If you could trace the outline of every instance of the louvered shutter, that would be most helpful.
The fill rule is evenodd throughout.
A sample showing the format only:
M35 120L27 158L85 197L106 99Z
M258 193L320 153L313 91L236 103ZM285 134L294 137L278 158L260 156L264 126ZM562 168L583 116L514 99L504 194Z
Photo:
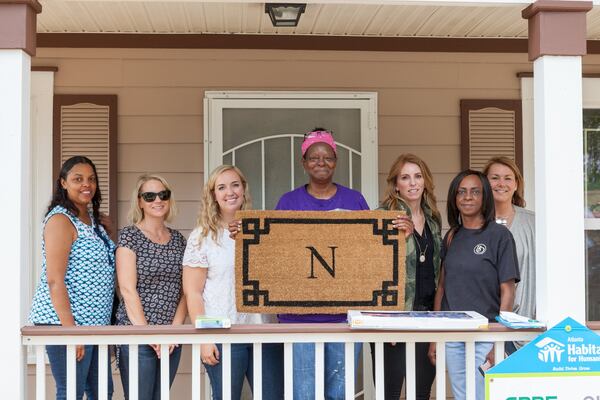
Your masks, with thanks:
M522 170L522 137L521 114L521 100L461 100L461 160L463 169L469 168L481 171L490 158L496 156L505 156L514 160Z
M116 177L117 98L113 95L56 95L54 101L54 144L54 173L56 178L62 163L72 156L81 155L90 158L96 166L103 200L101 206L101 211L111 218L113 227L116 228L116 192L117 188Z

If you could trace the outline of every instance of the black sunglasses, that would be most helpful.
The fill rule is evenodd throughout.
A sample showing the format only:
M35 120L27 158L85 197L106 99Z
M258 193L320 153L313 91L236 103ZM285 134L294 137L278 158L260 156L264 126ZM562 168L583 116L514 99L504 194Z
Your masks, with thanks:
M171 196L171 191L169 190L162 190L164 191L156 192L144 192L139 194L138 197L142 198L145 202L151 202L155 201L156 197L158 196L161 201L169 200Z

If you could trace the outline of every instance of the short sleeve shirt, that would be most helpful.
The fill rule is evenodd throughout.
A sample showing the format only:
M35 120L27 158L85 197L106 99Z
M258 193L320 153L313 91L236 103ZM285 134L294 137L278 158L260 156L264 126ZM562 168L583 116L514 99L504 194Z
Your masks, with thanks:
M359 210L369 210L369 206L361 193L357 191L335 183L337 189L336 194L329 199L318 199L308 193L306 186L302 186L283 195L276 206L276 210L309 211ZM346 314L279 314L279 321L286 323L331 323L346 322L347 317Z
M167 325L172 323L181 297L182 287L182 261L186 243L185 237L179 231L169 228L171 239L165 244L156 243L147 238L137 226L133 225L123 228L119 235L118 246L132 250L136 254L137 290L147 322L151 325ZM123 300L118 307L116 317L116 325L131 325Z
M183 261L184 266L194 268L207 268L207 278L204 286L203 297L206 315L214 317L228 317L233 324L258 324L264 322L261 314L238 313L236 307L235 284L235 241L229 237L229 232L224 229L220 230L216 242L210 234L200 240L201 236L201 228L197 228L190 234Z
M510 232L506 227L493 223L489 223L484 229L469 229L462 227L455 234L448 249L442 248L443 265L445 270L444 295L442 302L442 310L461 311L475 311L493 321L500 311L500 284L514 279L517 283L520 279L515 243Z

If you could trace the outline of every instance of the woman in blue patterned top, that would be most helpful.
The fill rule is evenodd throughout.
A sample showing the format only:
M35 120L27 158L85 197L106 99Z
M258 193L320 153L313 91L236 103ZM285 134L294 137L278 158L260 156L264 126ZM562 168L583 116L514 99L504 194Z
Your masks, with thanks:
M182 293L182 263L186 240L179 231L167 227L166 223L175 216L175 201L167 181L158 175L144 175L139 178L132 194L129 218L132 224L123 228L119 234L116 269L122 300L119 304L116 315L116 325L182 325L187 312ZM174 380L181 356L180 346L170 345L169 354L162 355L160 345L139 345L138 356L138 398L145 400L159 400L161 391L160 372L160 356L169 357L170 385ZM118 355L121 378L125 395L125 399L129 399L129 345L119 346Z
M96 169L92 161L82 156L76 156L67 160L62 166L48 211L43 224L42 258L43 262L40 280L33 301L29 320L36 325L60 325L64 326L87 325L110 325L114 291L114 257L115 245L110 239L100 219L101 196ZM82 399L85 390L89 399L98 398L98 347L89 345L77 345L76 350L76 399ZM49 361L56 384L56 400L66 399L66 346L46 346ZM109 400L112 396L112 377L108 372Z

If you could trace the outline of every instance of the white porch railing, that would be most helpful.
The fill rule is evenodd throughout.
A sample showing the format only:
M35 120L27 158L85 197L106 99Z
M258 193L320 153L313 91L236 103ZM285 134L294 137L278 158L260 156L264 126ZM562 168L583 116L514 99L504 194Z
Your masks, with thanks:
M445 342L466 342L466 371L475 371L475 342L485 341L496 343L495 352L496 360L504 359L504 341L530 340L540 334L540 330L509 330L497 324L491 324L487 330L453 331L391 331L351 330L344 324L267 324L234 326L230 329L197 330L190 326L130 326L74 327L70 328L39 326L22 328L22 344L36 350L36 400L45 400L46 376L45 345L67 345L67 398L75 400L75 345L99 345L99 400L107 400L107 379L108 345L129 344L130 354L129 374L130 400L138 400L137 387L138 373L137 354L138 344L161 344L161 354L168 354L168 344L188 344L192 346L192 400L201 400L202 387L201 374L200 345L206 343L222 343L223 383L223 400L230 400L230 345L237 343L254 343L254 398L260 400L262 391L261 343L284 343L284 400L292 400L292 343L315 342L315 369L316 373L315 384L315 399L322 399L324 391L323 372L324 365L323 344L329 342L345 342L346 367L345 372L345 399L353 399L355 395L354 342L374 342L376 351L375 379L375 400L384 399L383 342L406 342L406 400L415 400L415 342L437 342L436 383L434 393L438 399L446 399ZM161 357L161 399L169 400L169 357ZM466 375L467 399L475 399L475 373ZM370 374L364 373L365 386L371 384ZM370 400L369 391L365 391L364 399Z

